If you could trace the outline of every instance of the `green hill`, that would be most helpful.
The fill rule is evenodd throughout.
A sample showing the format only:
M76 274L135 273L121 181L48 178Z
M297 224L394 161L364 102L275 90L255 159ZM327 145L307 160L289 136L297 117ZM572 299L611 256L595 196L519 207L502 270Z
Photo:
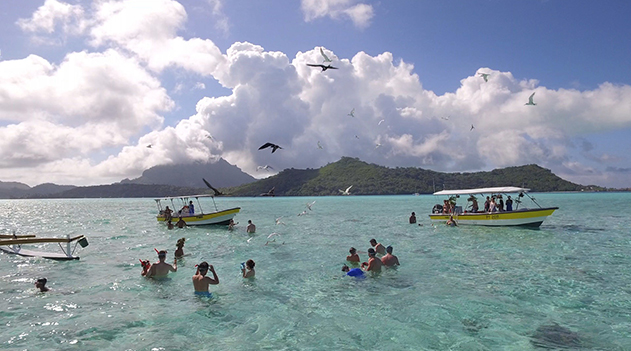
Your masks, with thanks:
M460 173L445 173L411 167L403 168L389 168L364 162L354 158L344 157L338 161L327 165L319 169L287 169L274 176L241 186L226 189L225 193L235 196L257 196L273 188L276 196L316 196L337 195L352 184L351 193L355 195L385 195L423 193L432 193L436 190L504 186L524 186L535 192L568 191L580 191L584 186L566 181L553 174L550 170L534 165L529 165L499 169L488 172Z

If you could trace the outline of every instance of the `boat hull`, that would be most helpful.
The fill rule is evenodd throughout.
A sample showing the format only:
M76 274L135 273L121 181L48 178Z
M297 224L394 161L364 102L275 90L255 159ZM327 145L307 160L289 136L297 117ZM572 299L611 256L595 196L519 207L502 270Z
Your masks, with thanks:
M182 215L182 219L185 221L188 226L209 225L227 225L234 216L240 212L240 207L209 213L189 215ZM158 215L157 219L159 223L165 223L165 217ZM172 222L174 225L177 221L178 217L173 217Z
M462 213L453 216L458 225L496 226L516 226L539 227L547 217L551 215L559 207L548 207L550 208L523 209L512 211L485 213ZM437 222L446 223L451 214L440 214L430 214L429 216L432 222Z

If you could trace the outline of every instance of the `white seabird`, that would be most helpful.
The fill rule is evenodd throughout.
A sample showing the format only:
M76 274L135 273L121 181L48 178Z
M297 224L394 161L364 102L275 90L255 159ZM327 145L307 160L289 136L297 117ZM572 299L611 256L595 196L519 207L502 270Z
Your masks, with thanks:
M323 63L326 62L332 62L330 58L325 54L321 46L320 48L320 52L323 57Z
M536 102L535 104L533 100L535 93L534 91L529 97L529 101L524 105L534 105L532 106L536 105Z
M340 189L338 189L340 193L342 193L344 195L350 195L350 189L351 189L353 185L350 186L343 191Z
M483 81L488 82L488 77L491 75L487 73L479 73L479 77L480 76L485 80Z
M354 112L355 112L355 108L353 108L349 114L348 115L348 116L355 117Z

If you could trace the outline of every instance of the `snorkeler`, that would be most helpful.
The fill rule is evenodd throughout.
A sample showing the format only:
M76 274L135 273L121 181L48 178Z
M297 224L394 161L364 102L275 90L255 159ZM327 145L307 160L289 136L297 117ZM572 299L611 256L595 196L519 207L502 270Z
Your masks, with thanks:
M50 289L45 286L47 282L47 279L45 278L39 278L35 283L35 288L39 289L40 292L46 292L50 290Z
M208 290L209 285L215 285L219 284L219 280L213 266L208 264L206 261L204 261L197 265L197 272L192 278L195 291L195 295L203 296L208 297L212 297L212 294ZM213 274L213 278L207 277L205 276L209 270Z
M180 258L184 256L184 254L183 247L185 242L185 238L183 237L177 240L176 247L177 248L174 254L175 258Z
M242 263L241 269L243 278L253 278L255 277L255 273L254 266L255 268L255 263L252 259L248 259L243 265Z

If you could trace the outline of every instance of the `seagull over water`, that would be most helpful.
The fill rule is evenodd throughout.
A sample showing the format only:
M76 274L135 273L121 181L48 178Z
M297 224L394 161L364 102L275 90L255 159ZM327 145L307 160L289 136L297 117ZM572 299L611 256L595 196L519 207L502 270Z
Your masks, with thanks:
M355 108L353 108L350 113L347 114L348 116L355 117L354 111L355 113Z
M316 203L316 201L312 201L314 202L308 203L306 205L309 210L312 210L312 206Z
M386 120L384 119L383 119L379 121L378 124L379 125L380 125Z
M536 105L536 102L535 104L533 100L535 93L534 91L530 96L529 99L528 103L524 104L527 105L532 105L532 106Z
M473 124L471 124L471 126L470 131L471 131L475 128Z
M296 216L300 216L307 215L307 211L305 210L303 211Z
M350 189L351 189L353 185L350 186L343 191L340 189L338 189L341 194L342 192L342 195L350 195Z
M275 222L277 226L278 225L286 225L285 223L281 221L281 219L283 216L276 218Z
M270 147L272 148L272 153L274 153L277 149L281 149L283 148L275 144L267 142L268 143L266 143L260 147L259 148L258 150L261 150Z
M488 82L488 77L491 75L487 73L479 73L479 77L480 76L485 80L483 81Z
M320 48L320 52L323 57L323 63L326 62L332 62L330 58L325 54L321 46Z
M317 143L317 145L319 149L323 149L323 148L321 144L319 140Z
M330 65L316 64L307 64L308 66L315 67L320 67L322 70L322 72L327 70L328 69L339 69L336 67L334 67L329 64Z

